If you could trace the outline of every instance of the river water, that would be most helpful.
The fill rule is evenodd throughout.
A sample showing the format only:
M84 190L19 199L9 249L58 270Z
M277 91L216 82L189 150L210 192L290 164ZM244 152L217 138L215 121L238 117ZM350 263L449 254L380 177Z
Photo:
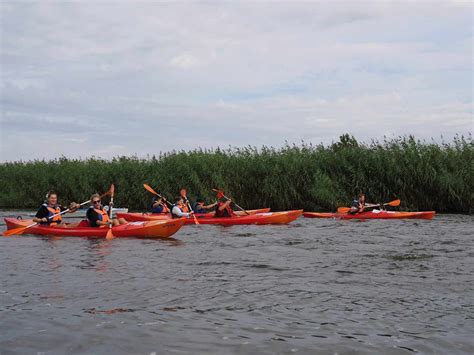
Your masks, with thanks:
M474 216L438 215L432 220L400 220L344 221L301 218L287 226L185 226L170 240L57 238L22 236L0 237L0 354L275 354L409 354L414 352L428 354L472 354L474 349ZM2 211L0 216L13 215L11 211Z

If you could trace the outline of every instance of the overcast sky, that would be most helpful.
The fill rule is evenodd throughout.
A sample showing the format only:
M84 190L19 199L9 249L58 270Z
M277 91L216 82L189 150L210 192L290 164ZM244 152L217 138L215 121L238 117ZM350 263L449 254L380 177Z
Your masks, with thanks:
M1 138L0 161L6 161L66 157L109 157L134 154L142 157L169 150L252 145L281 146L286 142L330 143L346 132L362 140L412 134L420 138L448 138L457 133L466 135L473 130L473 6L470 1L364 1L274 2L252 1L154 2L41 1L33 2L1 0Z

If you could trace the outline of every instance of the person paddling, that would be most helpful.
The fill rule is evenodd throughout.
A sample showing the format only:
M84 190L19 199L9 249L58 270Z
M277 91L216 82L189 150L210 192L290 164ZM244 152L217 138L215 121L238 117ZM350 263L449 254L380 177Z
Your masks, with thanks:
M360 193L358 197L358 199L354 199L352 202L351 207L349 213L352 214L363 213L361 212L367 211L368 208L371 208L376 207L381 205L366 203L365 199L365 195L364 193Z
M103 207L101 203L101 198L99 194L93 194L90 199L91 205L87 211L86 217L91 227L111 226L116 226L127 223L126 219L120 218L115 218L110 220L108 213ZM112 208L112 206L109 207Z
M352 214L360 213L364 211L365 207L365 195L364 193L360 193L358 197L358 199L354 199L351 204L351 207L349 213Z
M216 207L218 203L216 202L208 205L204 205L205 201L201 198L197 198L195 203L192 204L192 208L195 214L203 214L214 211L213 210L215 206Z
M154 196L152 200L151 209L151 213L170 213L170 210L166 204L167 200L163 197Z
M195 212L184 212L184 206L185 208L184 200L181 196L177 196L175 199L175 205L174 203L171 210L172 218L180 218L184 217L188 218Z
M218 202L215 214L215 217L232 217L236 215L230 206L233 200L229 199L228 198L225 202L221 201Z
M46 196L46 201L41 205L33 219L34 222L45 225L54 225L58 226L63 225L61 215L59 215L52 217L53 215L58 214L66 210L66 209L58 203L57 197L57 193L53 191L49 191ZM75 212L80 206L75 202L71 202L69 206L69 213Z

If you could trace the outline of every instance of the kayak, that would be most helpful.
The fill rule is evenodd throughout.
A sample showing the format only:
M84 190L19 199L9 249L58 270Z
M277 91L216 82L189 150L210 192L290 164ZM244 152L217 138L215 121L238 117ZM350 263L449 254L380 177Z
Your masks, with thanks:
M276 212L258 213L253 215L249 215L229 217L202 217L198 219L199 224L212 224L229 226L234 225L252 225L250 224L258 225L281 224L287 224L295 220L303 214L303 210L294 210L290 211ZM185 224L187 225L195 223L193 218L187 218Z
M262 209L246 210L247 213L243 212L245 211L239 211L241 210L234 211L235 214L239 216L252 215L259 213L266 213L270 211L270 208L260 208ZM206 214L207 215L214 216L215 212L214 211Z
M228 217L217 217L202 215L197 215L197 219L200 224L235 225L246 225L255 224L259 225L272 224L287 224L293 221L302 215L303 210L292 210L294 211L274 212L258 213L251 215ZM119 214L119 216L128 220L148 220L146 221L155 220L163 220L163 218L170 219L170 217L166 215L152 215L136 213L129 213L125 214ZM187 218L185 224L190 225L195 224L194 218Z
M327 218L350 219L432 219L436 212L434 211L412 212L383 211L381 210L374 210L355 214L343 213L329 213L307 212L303 213L303 216L307 218Z
M152 221L132 222L118 226L112 227L112 232L115 237L145 237L150 238L154 237L161 238L166 238L171 236L177 232L185 223L185 218L173 219ZM89 227L88 221L81 221L80 223L70 224L65 227L59 227L43 225L36 225L25 230L24 234L61 236L80 237L90 237L105 238L109 228L101 228ZM19 220L15 218L5 218L7 229L12 229L27 226L35 222L31 220Z
M150 213L120 213L120 212L116 214L118 218L123 218L129 221L142 221L165 220L172 218L170 213L161 213L156 214ZM270 211L270 208L261 208L263 209L247 210L250 215L254 215L258 213L266 213ZM205 218L214 218L215 211L203 214L195 214L198 219ZM239 216L246 216L245 212L241 211L233 211Z

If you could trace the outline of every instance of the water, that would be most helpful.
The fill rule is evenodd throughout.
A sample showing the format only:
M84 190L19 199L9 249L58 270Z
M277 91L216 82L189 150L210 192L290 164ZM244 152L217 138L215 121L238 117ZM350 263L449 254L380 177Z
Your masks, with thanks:
M376 221L340 221L301 218L287 226L185 226L170 240L115 239L110 241L79 238L54 238L23 236L0 238L0 354L62 354L66 353L169 354L290 354L295 353L408 354L412 353L471 354L474 348L474 265L473 216L437 215L434 220Z

